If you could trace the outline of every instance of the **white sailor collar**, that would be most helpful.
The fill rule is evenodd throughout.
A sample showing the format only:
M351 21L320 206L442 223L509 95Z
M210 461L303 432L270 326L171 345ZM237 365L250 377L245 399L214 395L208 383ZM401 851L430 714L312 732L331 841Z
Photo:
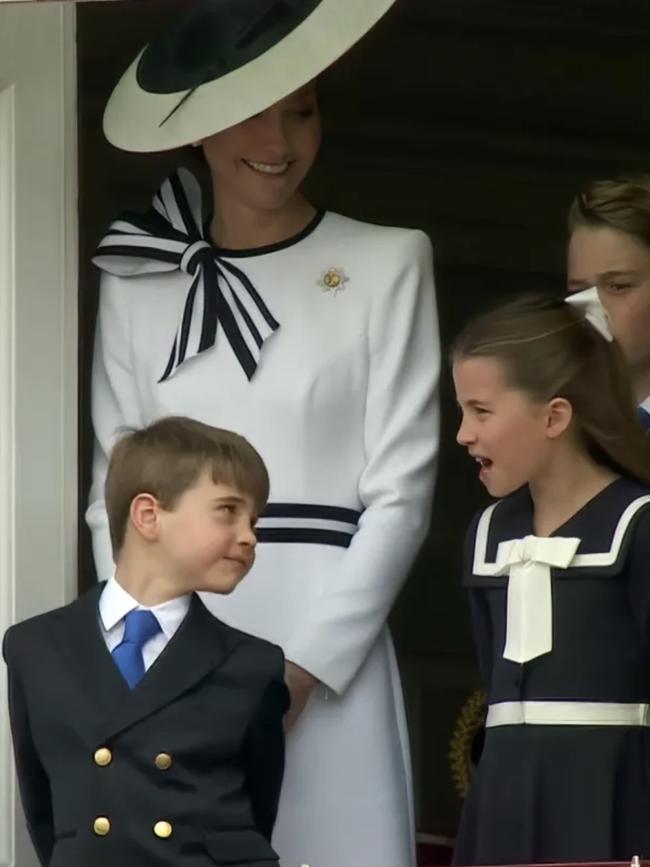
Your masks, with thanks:
M601 578L621 573L631 528L637 516L650 506L650 490L628 480L618 479L593 498L552 535L542 538L531 533L512 537L511 531L526 522L532 527L532 503L527 491L522 491L510 498L492 505L481 514L476 526L471 574L466 580L469 585L505 586L507 590L505 643L502 657L518 664L524 664L553 651L553 576L593 576L595 571ZM512 519L508 525L509 511Z
M578 543L566 564L549 564L556 570L561 569L563 573L586 577L595 570L603 577L619 574L623 565L632 528L642 511L650 507L650 489L629 479L621 478L613 482L591 500L551 536L549 540L576 539ZM514 544L527 542L528 550L532 549L534 540L532 503L527 487L493 504L483 511L477 520L465 580L466 584L490 586L506 585L507 580L505 565Z

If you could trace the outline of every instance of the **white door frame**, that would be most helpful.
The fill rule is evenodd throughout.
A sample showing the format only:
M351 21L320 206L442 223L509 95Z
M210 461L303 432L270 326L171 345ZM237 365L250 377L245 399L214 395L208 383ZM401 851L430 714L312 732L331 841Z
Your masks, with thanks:
M75 4L55 2L44 4L0 4L0 629L2 633L11 623L65 603L76 596L77 436L77 248L77 158ZM16 791L6 706L6 678L3 664L0 668L0 867L30 867L37 862L26 836Z

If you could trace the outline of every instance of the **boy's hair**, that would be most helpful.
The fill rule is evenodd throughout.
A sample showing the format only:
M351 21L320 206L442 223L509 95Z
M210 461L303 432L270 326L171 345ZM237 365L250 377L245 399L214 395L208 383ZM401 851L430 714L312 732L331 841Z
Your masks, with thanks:
M568 225L570 233L583 226L596 228L607 227L631 236L650 248L650 175L625 175L612 179L592 181L576 195L570 207L568 215Z
M595 460L622 474L650 485L650 441L639 421L627 370L621 351L615 342L610 343L572 306L554 296L528 296L506 304L473 320L457 338L452 348L452 361L485 356L500 362L508 385L525 392L533 401L547 402L557 396L571 402L577 431L585 447Z
M141 429L129 429L112 449L105 484L105 500L113 551L116 556L123 544L128 523L131 503L138 494L147 493L155 497L166 510L172 509L183 493L193 486L204 472L209 472L214 482L231 485L241 493L252 497L256 514L260 514L267 502L269 491L269 477L262 458L248 441L234 432L213 427L187 417L169 416Z

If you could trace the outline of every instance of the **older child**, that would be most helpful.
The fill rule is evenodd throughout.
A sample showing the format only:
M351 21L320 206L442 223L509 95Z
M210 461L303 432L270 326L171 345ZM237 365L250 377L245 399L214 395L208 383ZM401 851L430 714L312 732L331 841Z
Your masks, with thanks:
M209 613L195 592L231 593L246 574L254 560L256 518L266 503L269 479L260 456L242 437L186 418L167 418L122 438L112 452L106 483L106 502L117 565L116 576L69 605L14 626L5 635L4 654L9 670L9 702L19 784L29 830L41 864L53 867L142 867L277 864L277 856L269 844L281 786L284 751L282 723L289 699L283 679L284 658L279 648L223 624Z
M643 424L650 432L650 174L589 182L576 196L569 211L569 227L570 233L568 263L569 290L574 291L596 286L612 321L612 330L625 355Z
M457 340L453 353L453 372L462 421L457 438L478 464L480 479L497 501L478 516L469 532L464 582L469 588L479 659L489 702L485 746L462 817L455 856L456 864L496 864L550 861L610 861L650 855L650 678L650 443L638 423L623 361L594 290L577 295L577 305L546 298L514 302L474 321Z

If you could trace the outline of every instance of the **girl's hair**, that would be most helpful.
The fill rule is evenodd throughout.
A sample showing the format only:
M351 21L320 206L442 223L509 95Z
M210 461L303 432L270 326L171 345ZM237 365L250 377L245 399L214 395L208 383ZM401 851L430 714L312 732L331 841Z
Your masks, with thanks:
M570 207L568 215L568 226L570 232L583 226L596 228L601 227L611 228L631 236L650 248L650 175L629 175L612 179L592 181L576 195Z
M499 361L511 386L524 392L533 400L545 402L560 396L571 403L577 432L589 454L598 462L621 474L635 479L650 486L650 439L641 425L622 353L615 342L610 343L573 307L557 297L540 295L521 298L480 316L469 324L457 338L452 348L452 361L483 356Z

